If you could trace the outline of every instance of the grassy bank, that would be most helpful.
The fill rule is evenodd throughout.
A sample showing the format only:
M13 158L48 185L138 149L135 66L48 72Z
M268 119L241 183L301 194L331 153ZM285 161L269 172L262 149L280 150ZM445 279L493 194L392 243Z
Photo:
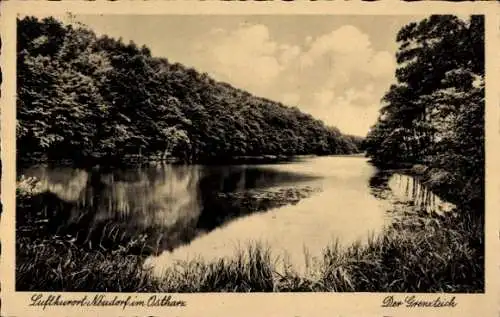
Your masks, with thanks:
M474 247L479 242L469 237L470 230L476 230L479 235L480 228L473 225L467 226L463 221L447 219L441 222L412 216L412 220L406 219L397 225L389 228L383 236L372 240L366 245L355 244L343 250L335 242L325 247L320 261L306 274L297 274L290 266L284 273L273 261L272 250L258 244L249 246L248 249L236 252L233 258L214 262L193 261L188 263L182 263L175 269L167 269L165 277L158 285L160 291L174 292L233 291L278 291L283 292L296 291L377 292L481 292L484 288L482 274L483 258Z
M118 245L111 249L88 248L76 244L70 237L50 236L35 233L43 226L43 222L33 220L28 227L18 227L16 244L17 250L16 285L18 290L45 291L117 291L140 292L183 292L314 291L429 292L482 292L484 287L483 221L469 212L460 211L454 216L441 217L424 215L406 205L395 205L393 212L396 220L381 236L371 239L367 245L355 244L343 250L335 241L325 246L318 262L309 267L308 273L297 273L292 265L283 269L283 265L274 261L276 253L271 249L257 241L235 252L231 258L208 261L197 259L169 268L162 279L155 278L151 271L143 268L143 262L148 255L130 251L138 248L139 239ZM18 212L23 212L23 208L31 198L29 181L18 190ZM307 258L306 262L313 263L312 258Z

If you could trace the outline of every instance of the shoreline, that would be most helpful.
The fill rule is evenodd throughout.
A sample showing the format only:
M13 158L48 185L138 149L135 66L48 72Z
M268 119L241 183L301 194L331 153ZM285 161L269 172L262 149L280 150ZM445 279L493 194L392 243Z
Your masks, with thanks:
M463 206L458 207L458 217L437 217L421 214L414 208L409 211L407 205L395 205L387 213L395 213L401 216L378 237L370 240L366 245L356 244L341 250L335 240L324 246L322 254L312 254L321 260L313 274L299 274L291 268L282 274L271 260L274 249L256 242L236 251L232 257L215 261L196 260L179 264L178 269L168 270L163 278L158 278L142 264L149 254L142 253L132 255L129 244L115 245L113 249L104 251L97 248L85 249L70 241L53 236L30 237L16 227L16 246L17 250L16 285L18 291L117 291L150 292L282 292L298 291L313 292L319 291L338 292L368 291L377 292L456 292L476 293L484 291L484 279L463 279L468 276L484 276L484 255L483 234L484 222L474 217ZM272 202L288 196L285 191L274 195L260 193L251 200L263 198ZM17 201L20 213L26 213L30 210L23 210L22 199L30 199L29 195ZM422 282L418 286L411 283L412 278ZM232 194L230 199L239 198L238 194ZM411 279L401 279L401 276L411 276ZM38 259L35 264L31 259ZM18 190L18 198L22 191Z
M248 156L236 156L228 158L216 158L207 160L187 161L175 158L165 159L158 159L154 157L144 157L140 159L128 157L120 160L102 160L90 159L85 163L72 160L18 160L18 169L27 168L35 166L52 166L63 167L86 168L102 167L112 168L129 167L147 165L165 164L182 165L205 165L209 166L228 165L249 165L272 164L276 164L292 162L303 159L319 157L365 157L363 152L353 154L339 154L317 155L313 154L301 155L270 155Z

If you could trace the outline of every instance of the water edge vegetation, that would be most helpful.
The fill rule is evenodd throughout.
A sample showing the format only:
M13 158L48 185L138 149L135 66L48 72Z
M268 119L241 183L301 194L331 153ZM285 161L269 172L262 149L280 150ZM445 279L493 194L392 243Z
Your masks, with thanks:
M18 290L170 292L327 291L416 292L484 292L484 19L475 15L467 22L452 16L432 16L402 28L397 39L399 44L397 82L387 93L380 118L364 142L369 157L379 166L396 168L402 165L415 166L410 172L419 176L431 189L457 205L453 215L426 215L416 208L400 205L389 211L400 215L381 235L372 239L366 244L355 244L343 250L335 241L325 246L319 262L305 275L298 274L293 267L279 268L271 261L273 250L256 240L235 253L233 257L211 262L193 260L166 271L163 279L155 278L142 264L148 253L143 237L135 237L119 243L113 249L88 248L75 244L70 237L47 235L44 226L44 213L33 204L38 194L35 180L20 180L17 191L17 217L28 217L24 227L17 226L16 250L16 286ZM107 56L101 51L84 54L81 48L95 46L74 44L74 33L89 41L133 56L119 58L142 65L145 59L160 68L167 67L165 80L172 91L185 94L168 101L178 105L172 109L192 110L191 106L183 108L186 90L172 84L184 81L174 79L187 74L193 78L201 76L175 65L164 66L166 61L151 59L146 48L138 49L107 38L98 39L90 32L79 29L63 28L51 19L40 26L38 21L27 19L21 22L21 45L35 45L21 52L20 64L22 89L29 90L29 79L45 78L38 66L69 67L60 61L75 59L72 68L60 72L63 76L74 76L73 80L87 80L88 76L75 75L74 70L83 65L97 74L104 74L82 58L106 60ZM205 143L197 129L203 125L186 122L172 130L167 126L158 128L164 135L144 133L146 126L126 126L130 119L113 110L106 117L119 123L89 129L103 134L93 149L86 149L82 157L92 156L94 148L103 148L94 153L108 152L112 156L122 155L125 144L133 141L135 147L154 152L168 150L189 158L204 153L194 149L210 148L208 156L218 153L247 154L239 141L230 139ZM21 92L21 102L37 104L37 100L53 100L37 113L28 112L21 106L21 122L18 134L25 144L34 144L54 157L69 142L83 141L71 145L74 150L95 136L83 134L76 138L68 138L64 133L72 134L71 128L57 132L42 130L47 126L28 118L32 115L38 116L49 108L69 114L59 107L65 90L53 89L55 100L43 95L26 101L37 94ZM284 153L324 153L340 147L332 145L340 139L332 132L335 137L319 137L310 151L278 150ZM240 127L239 121L228 118L229 122L222 130L207 128L211 136L242 137L230 127ZM98 107L102 98L121 98L119 92L112 92L85 101ZM103 79L126 83L124 73L115 69ZM278 145L292 144L298 147L309 143L297 136L292 143L277 137ZM87 96L99 82L89 83L85 81L78 96ZM81 114L66 120L77 124L83 115L90 123L92 113ZM229 150L221 148L222 144L239 145ZM135 82L148 77L133 73ZM123 92L129 89L139 96L143 93L123 86ZM146 99L136 100L134 104L147 104ZM51 38L52 31L66 35ZM54 42L53 38L66 39L64 43ZM84 101L70 99L76 106ZM115 231L108 239L121 235ZM22 42L30 34L34 39ZM57 87L57 79L48 87ZM165 145L165 139L177 141ZM118 134L125 135L128 139L117 138ZM252 136L249 140L259 140L263 138ZM119 104L129 105L128 101L122 100ZM268 105L266 109L281 109ZM226 87L223 92L234 91ZM320 125L321 134L326 130Z

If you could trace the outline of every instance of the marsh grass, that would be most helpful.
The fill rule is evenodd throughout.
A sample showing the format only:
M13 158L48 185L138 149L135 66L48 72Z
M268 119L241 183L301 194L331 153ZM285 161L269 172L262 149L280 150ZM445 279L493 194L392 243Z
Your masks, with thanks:
M304 248L304 259L308 270L299 274L291 264L275 255L270 247L257 241L237 248L232 256L215 260L206 260L199 258L177 263L165 270L162 278L158 278L142 264L149 254L146 240L139 237L126 239L115 229L107 228L105 234L115 238L114 247L82 246L69 237L52 236L48 238L38 235L27 234L29 228L18 229L16 243L16 287L18 291L95 291L134 292L304 292L312 291L331 292L484 292L484 244L483 237L484 219L468 210L457 210L454 216L430 216L417 212L407 212L408 208L401 207L393 212L395 221L379 236L373 236L365 243L358 242L344 248L337 240L324 247L322 254L312 254ZM23 204L29 200L29 194L18 194L18 212L23 212ZM32 230L37 230L39 222L33 220L30 224Z
M482 292L484 287L483 268L484 260L481 239L471 238L471 234L481 236L481 226L457 221L449 223L435 222L415 230L390 228L382 236L372 239L365 244L357 243L343 249L336 242L324 248L321 262L306 275L297 274L290 266L287 270L278 269L278 264L273 259L271 249L261 244L255 243L237 251L232 257L208 262L200 258L178 263L165 271L162 279L155 278L151 272L142 265L146 256L128 254L126 245L111 252L83 249L70 242L55 239L45 240L28 240L22 238L18 240L18 260L16 280L18 290L71 291L166 292L274 292L278 291L375 292Z

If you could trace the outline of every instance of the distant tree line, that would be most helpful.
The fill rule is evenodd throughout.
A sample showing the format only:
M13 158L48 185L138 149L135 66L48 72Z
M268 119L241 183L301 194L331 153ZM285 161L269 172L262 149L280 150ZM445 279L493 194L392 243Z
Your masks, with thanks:
M18 79L17 130L18 158L35 158L39 154L50 160L66 159L77 161L92 159L119 158L134 155L173 157L186 161L204 161L238 156L323 154L342 154L358 152L362 138L344 135L335 127L331 127L294 107L288 107L278 102L258 97L225 83L216 81L207 75L177 63L171 63L165 58L153 57L147 47L104 36L100 37L83 25L65 25L53 18L38 19L33 17L18 19L17 65Z
M473 16L467 21L448 15L435 15L416 23L407 24L397 35L399 46L397 57L398 67L396 73L397 83L391 86L383 99L384 104L377 123L371 129L365 143L367 153L377 165L392 165L402 163L421 164L444 171L440 180L444 185L451 184L456 188L455 197L465 200L482 203L484 199L484 55L484 16Z

